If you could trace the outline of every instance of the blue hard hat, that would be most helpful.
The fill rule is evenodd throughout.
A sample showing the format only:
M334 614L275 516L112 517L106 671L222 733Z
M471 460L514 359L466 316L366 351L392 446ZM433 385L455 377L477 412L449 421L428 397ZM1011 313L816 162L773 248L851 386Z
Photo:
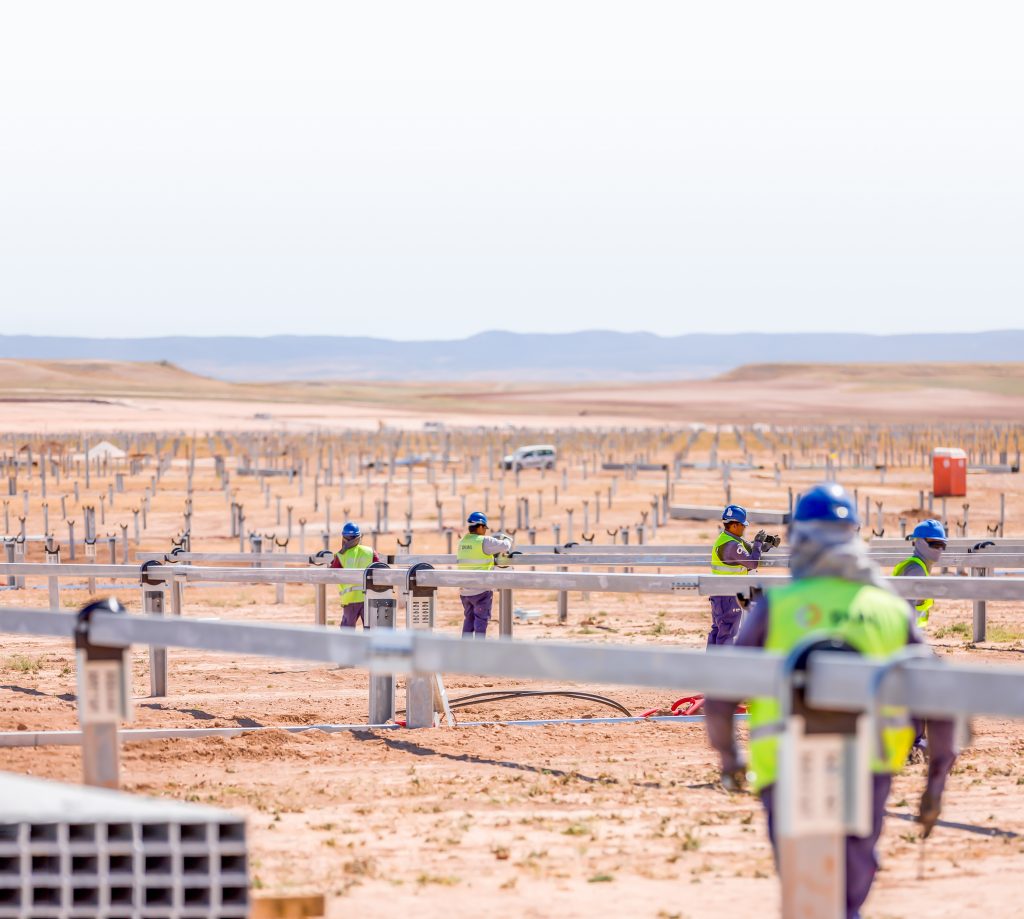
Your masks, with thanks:
M935 519L927 519L917 524L911 535L912 538L920 538L946 541L947 537L943 524L939 521Z
M358 524L351 522L346 522L342 529L342 536L345 538L355 538L361 536L361 531Z
M816 486L801 496L796 506L793 516L793 521L819 521L848 523L854 525L859 525L856 505L853 499L841 485L831 483Z
M481 525L488 526L488 519L484 513L476 511L471 513L467 519L468 523L471 527Z
M722 514L721 520L725 522L738 523L743 525L747 525L747 512L743 507L736 505L729 505L724 510Z

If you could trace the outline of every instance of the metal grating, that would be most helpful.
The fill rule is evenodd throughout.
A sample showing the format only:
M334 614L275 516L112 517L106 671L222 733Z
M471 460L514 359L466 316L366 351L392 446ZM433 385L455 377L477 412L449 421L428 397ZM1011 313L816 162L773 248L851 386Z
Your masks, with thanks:
M245 825L237 816L216 809L140 797L112 791L67 785L0 773L0 919L186 919L204 917L232 919L248 916L248 872Z

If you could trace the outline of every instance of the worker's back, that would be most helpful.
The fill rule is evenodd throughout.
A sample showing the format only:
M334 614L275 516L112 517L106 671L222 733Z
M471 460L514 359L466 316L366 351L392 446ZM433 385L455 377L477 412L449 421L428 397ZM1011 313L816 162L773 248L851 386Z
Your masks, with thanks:
M764 648L785 655L806 640L815 638L840 640L868 658L883 659L896 653L907 644L910 628L909 610L905 601L879 586L832 577L802 579L767 592L767 633ZM778 740L783 727L781 705L775 696L753 699L749 707L751 771L755 790L760 790L776 781ZM876 757L873 768L877 772L897 772L905 761L914 737L908 714L904 709L887 706L883 713L884 757Z

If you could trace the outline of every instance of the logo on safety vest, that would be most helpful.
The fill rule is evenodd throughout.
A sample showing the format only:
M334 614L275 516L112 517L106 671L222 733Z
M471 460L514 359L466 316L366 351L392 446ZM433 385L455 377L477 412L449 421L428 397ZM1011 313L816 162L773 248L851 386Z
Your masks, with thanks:
M822 622L824 617L821 608L815 604L806 604L798 608L795 614L795 619L800 626L806 629L811 629L819 626Z

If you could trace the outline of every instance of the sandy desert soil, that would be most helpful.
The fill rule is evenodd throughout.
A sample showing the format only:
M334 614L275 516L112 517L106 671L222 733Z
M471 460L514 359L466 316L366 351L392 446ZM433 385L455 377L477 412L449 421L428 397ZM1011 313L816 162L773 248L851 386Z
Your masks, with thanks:
M123 758L124 786L129 790L228 807L248 816L255 892L322 892L329 895L329 915L546 916L740 917L777 914L778 890L759 806L751 797L723 793L700 724L485 726L407 732L262 732L229 739L176 739L126 745ZM911 767L896 782L882 848L884 867L865 915L872 918L1021 915L1019 873L1024 845L1024 724L979 719L976 738L951 778L944 823L926 849L923 880L917 880L921 850L911 818L922 783L922 766ZM140 649L133 658L136 727L278 726L361 722L366 716L366 675L289 661L172 651L167 698L148 699L148 658ZM186 401L140 399L137 420L117 405L1 403L0 418L9 430L249 430L322 424L355 426L356 408L303 404L300 416L283 404L197 398ZM687 597L646 598L570 594L570 623L557 625L554 593L517 594L517 605L541 611L540 621L517 626L516 640L555 638L577 642L663 643L702 648L708 623L707 602ZM660 474L581 473L582 449L565 460L568 474L532 472L502 485L509 508L520 495L544 499L537 542L549 542L572 506L580 529L582 501L601 495L601 525L590 523L602 543L607 529L635 526L664 481ZM70 729L76 726L73 657L67 644L4 635L0 659L0 730ZM969 645L970 605L940 602L929 632L944 657L996 666L1024 663L1024 625L1014 604L989 604L989 643ZM313 623L313 590L291 586L278 606L271 588L188 587L186 616ZM918 467L843 472L841 480L882 506L886 535L898 532L900 518L919 519L918 493L930 487L929 471ZM313 509L313 488L275 478L265 498L256 479L235 477L231 487L246 506L251 530L285 536L272 499L278 496L308 518L307 549L317 548L326 513ZM196 550L237 550L239 540L228 538L228 506L205 453L197 464L193 525ZM1019 474L970 476L971 532L980 534L997 518L1000 494L1007 496L1007 535L1023 535L1024 490ZM776 476L765 456L766 468L732 471L732 499L756 507L785 508L789 489L801 490L821 477L820 470L799 468ZM166 551L182 520L187 465L180 452L156 491L140 549ZM459 721L603 716L614 713L595 704L556 697L461 709ZM0 748L0 768L72 781L81 775L75 747ZM463 496L497 514L499 479L460 470L455 496L441 479L446 519L453 523ZM443 549L432 490L417 469L412 523L417 553ZM718 504L725 498L718 470L686 469L673 487L673 503ZM335 494L332 530L363 501L365 524L387 478L375 472L368 484L350 479L344 498ZM588 686L638 712L668 704L690 688L682 684L659 692L619 686ZM145 466L107 511L101 534L128 523L154 470ZM715 525L675 521L657 531L657 543L711 542ZM416 428L429 416L453 425L467 416L363 407L363 429L375 430L381 418L404 417ZM448 674L450 695L531 684ZM462 618L457 596L441 595L437 628L454 634ZM0 590L0 604L45 606L46 589ZM858 410L868 415L892 404L894 391L857 390ZM961 396L937 389L898 393L903 408ZM38 474L25 483L32 493L28 532L43 531ZM817 410L834 412L833 393L821 382L803 389ZM72 484L50 481L51 529L63 536L55 507ZM654 428L667 458L688 438ZM81 504L105 494L111 476L96 476ZM125 584L112 591L137 611L139 587ZM403 473L390 486L395 508L406 507ZM725 431L719 455L740 458L738 442ZM86 599L83 590L65 590L61 600L70 610ZM707 459L711 433L698 439L690 459ZM488 425L539 416L499 413L486 417ZM965 397L993 406L993 395L967 387ZM748 395L764 392L761 382L736 381ZM603 505L613 474L618 488L612 508ZM378 537L381 551L394 551L394 533ZM638 424L642 409L629 402L629 424ZM954 521L964 501L956 498L947 510ZM272 420L253 420L264 405Z
M259 733L231 739L166 740L126 745L123 762L124 785L129 790L238 809L249 816L253 875L257 888L278 892L329 892L331 917L359 912L397 917L412 909L425 916L490 915L744 916L773 913L777 891L760 808L749 796L725 794L715 783L716 769L699 724L649 723L634 725L445 728L415 732ZM1018 868L1024 847L1024 732L1020 725L984 720L950 782L944 825L927 846L924 881L916 880L921 849L909 818L922 785L923 767L912 767L896 782L882 849L885 867L870 903L869 916L961 916L983 909L1000 916L1017 915ZM193 653L172 653L167 699L148 700L148 658L138 651L133 663L137 727L357 723L365 718L366 677L357 671ZM594 597L587 603L572 595L570 625L557 626L554 596L539 594L525 601L544 612L541 622L518 627L518 639L548 637L587 642L668 642L700 647L706 625L705 604L696 599L647 602ZM76 724L71 649L48 641L7 638L0 664L0 729L71 729ZM1024 644L1017 612L1000 604L990 612L998 634L1008 640L969 650L954 624L969 621L968 603L948 603L933 616L932 632L943 656L975 662L1022 662ZM311 606L296 587L283 608L272 605L269 589L247 589L227 607L223 591L187 589L187 615L310 622ZM553 717L599 717L615 713L590 703L555 698L513 701L458 711L459 721ZM80 767L76 748L0 749L1 768L76 782ZM587 686L623 703L634 713L669 704L686 686L659 691ZM524 687L525 682L450 676L445 682L453 699L479 688ZM446 596L439 619L444 631L455 631L460 618L454 598Z

